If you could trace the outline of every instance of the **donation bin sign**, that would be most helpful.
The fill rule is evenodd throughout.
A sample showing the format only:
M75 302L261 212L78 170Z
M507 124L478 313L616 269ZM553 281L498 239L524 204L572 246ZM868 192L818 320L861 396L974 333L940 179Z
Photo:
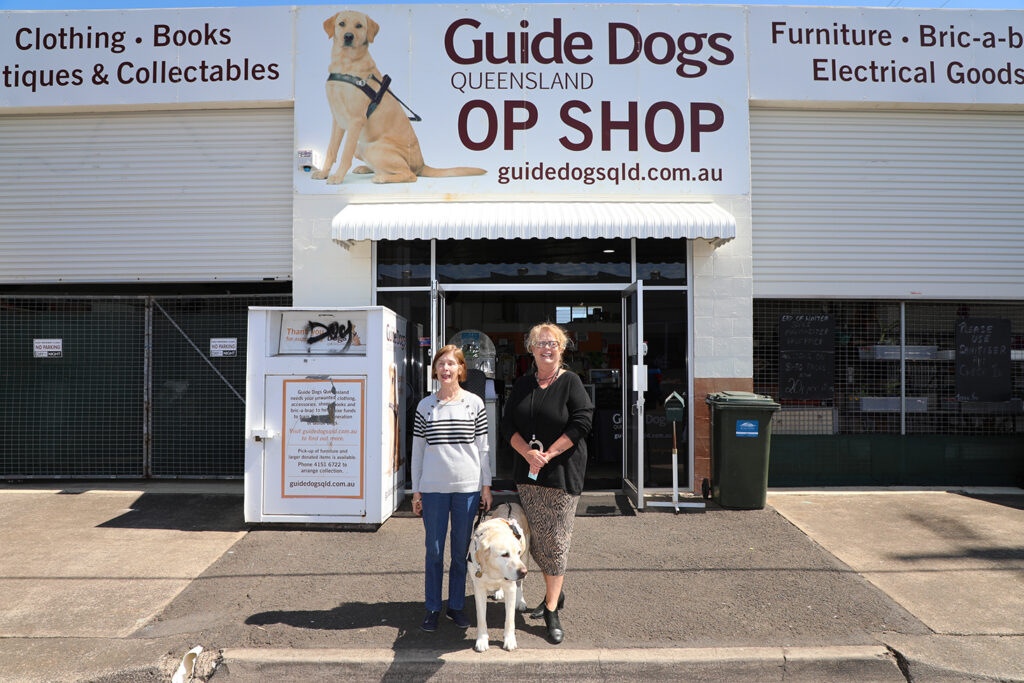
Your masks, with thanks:
M403 455L405 320L383 307L334 309L253 307L249 311L246 439L245 516L246 522L381 524L394 512L404 495L405 467Z

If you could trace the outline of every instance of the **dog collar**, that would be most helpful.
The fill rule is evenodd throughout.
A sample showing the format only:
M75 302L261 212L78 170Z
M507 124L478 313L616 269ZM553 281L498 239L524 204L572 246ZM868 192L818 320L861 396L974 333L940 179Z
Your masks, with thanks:
M522 530L518 522L514 519L510 519L502 518L502 519L510 528L515 538L520 541L522 540Z

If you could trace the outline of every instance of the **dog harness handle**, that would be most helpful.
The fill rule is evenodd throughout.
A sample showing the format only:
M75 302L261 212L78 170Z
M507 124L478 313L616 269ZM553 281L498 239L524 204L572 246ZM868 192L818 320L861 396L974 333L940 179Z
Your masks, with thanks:
M381 81L371 74L370 78L381 86L376 92L365 80L353 75L334 72L330 72L327 81L337 81L347 83L360 89L370 100L365 117L369 118L374 112L388 91L392 78L386 74ZM413 115L408 117L410 121L418 122L422 120L420 116L414 112L392 92L391 96Z

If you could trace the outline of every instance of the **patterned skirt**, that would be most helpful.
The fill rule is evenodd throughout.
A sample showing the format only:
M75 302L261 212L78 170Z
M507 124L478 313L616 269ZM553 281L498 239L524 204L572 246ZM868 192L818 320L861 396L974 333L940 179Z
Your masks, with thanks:
M560 576L565 575L574 520L579 496L570 494L560 489L528 484L518 484L519 496L530 526L531 542L531 555L543 573L550 576Z

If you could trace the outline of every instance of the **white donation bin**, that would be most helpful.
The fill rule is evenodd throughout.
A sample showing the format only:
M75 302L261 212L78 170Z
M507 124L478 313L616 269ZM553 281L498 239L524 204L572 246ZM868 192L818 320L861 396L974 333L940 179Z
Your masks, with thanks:
M380 525L397 509L405 493L404 423L406 342L406 321L385 307L333 308L253 307L249 308L246 407L245 521L252 523L330 523Z

